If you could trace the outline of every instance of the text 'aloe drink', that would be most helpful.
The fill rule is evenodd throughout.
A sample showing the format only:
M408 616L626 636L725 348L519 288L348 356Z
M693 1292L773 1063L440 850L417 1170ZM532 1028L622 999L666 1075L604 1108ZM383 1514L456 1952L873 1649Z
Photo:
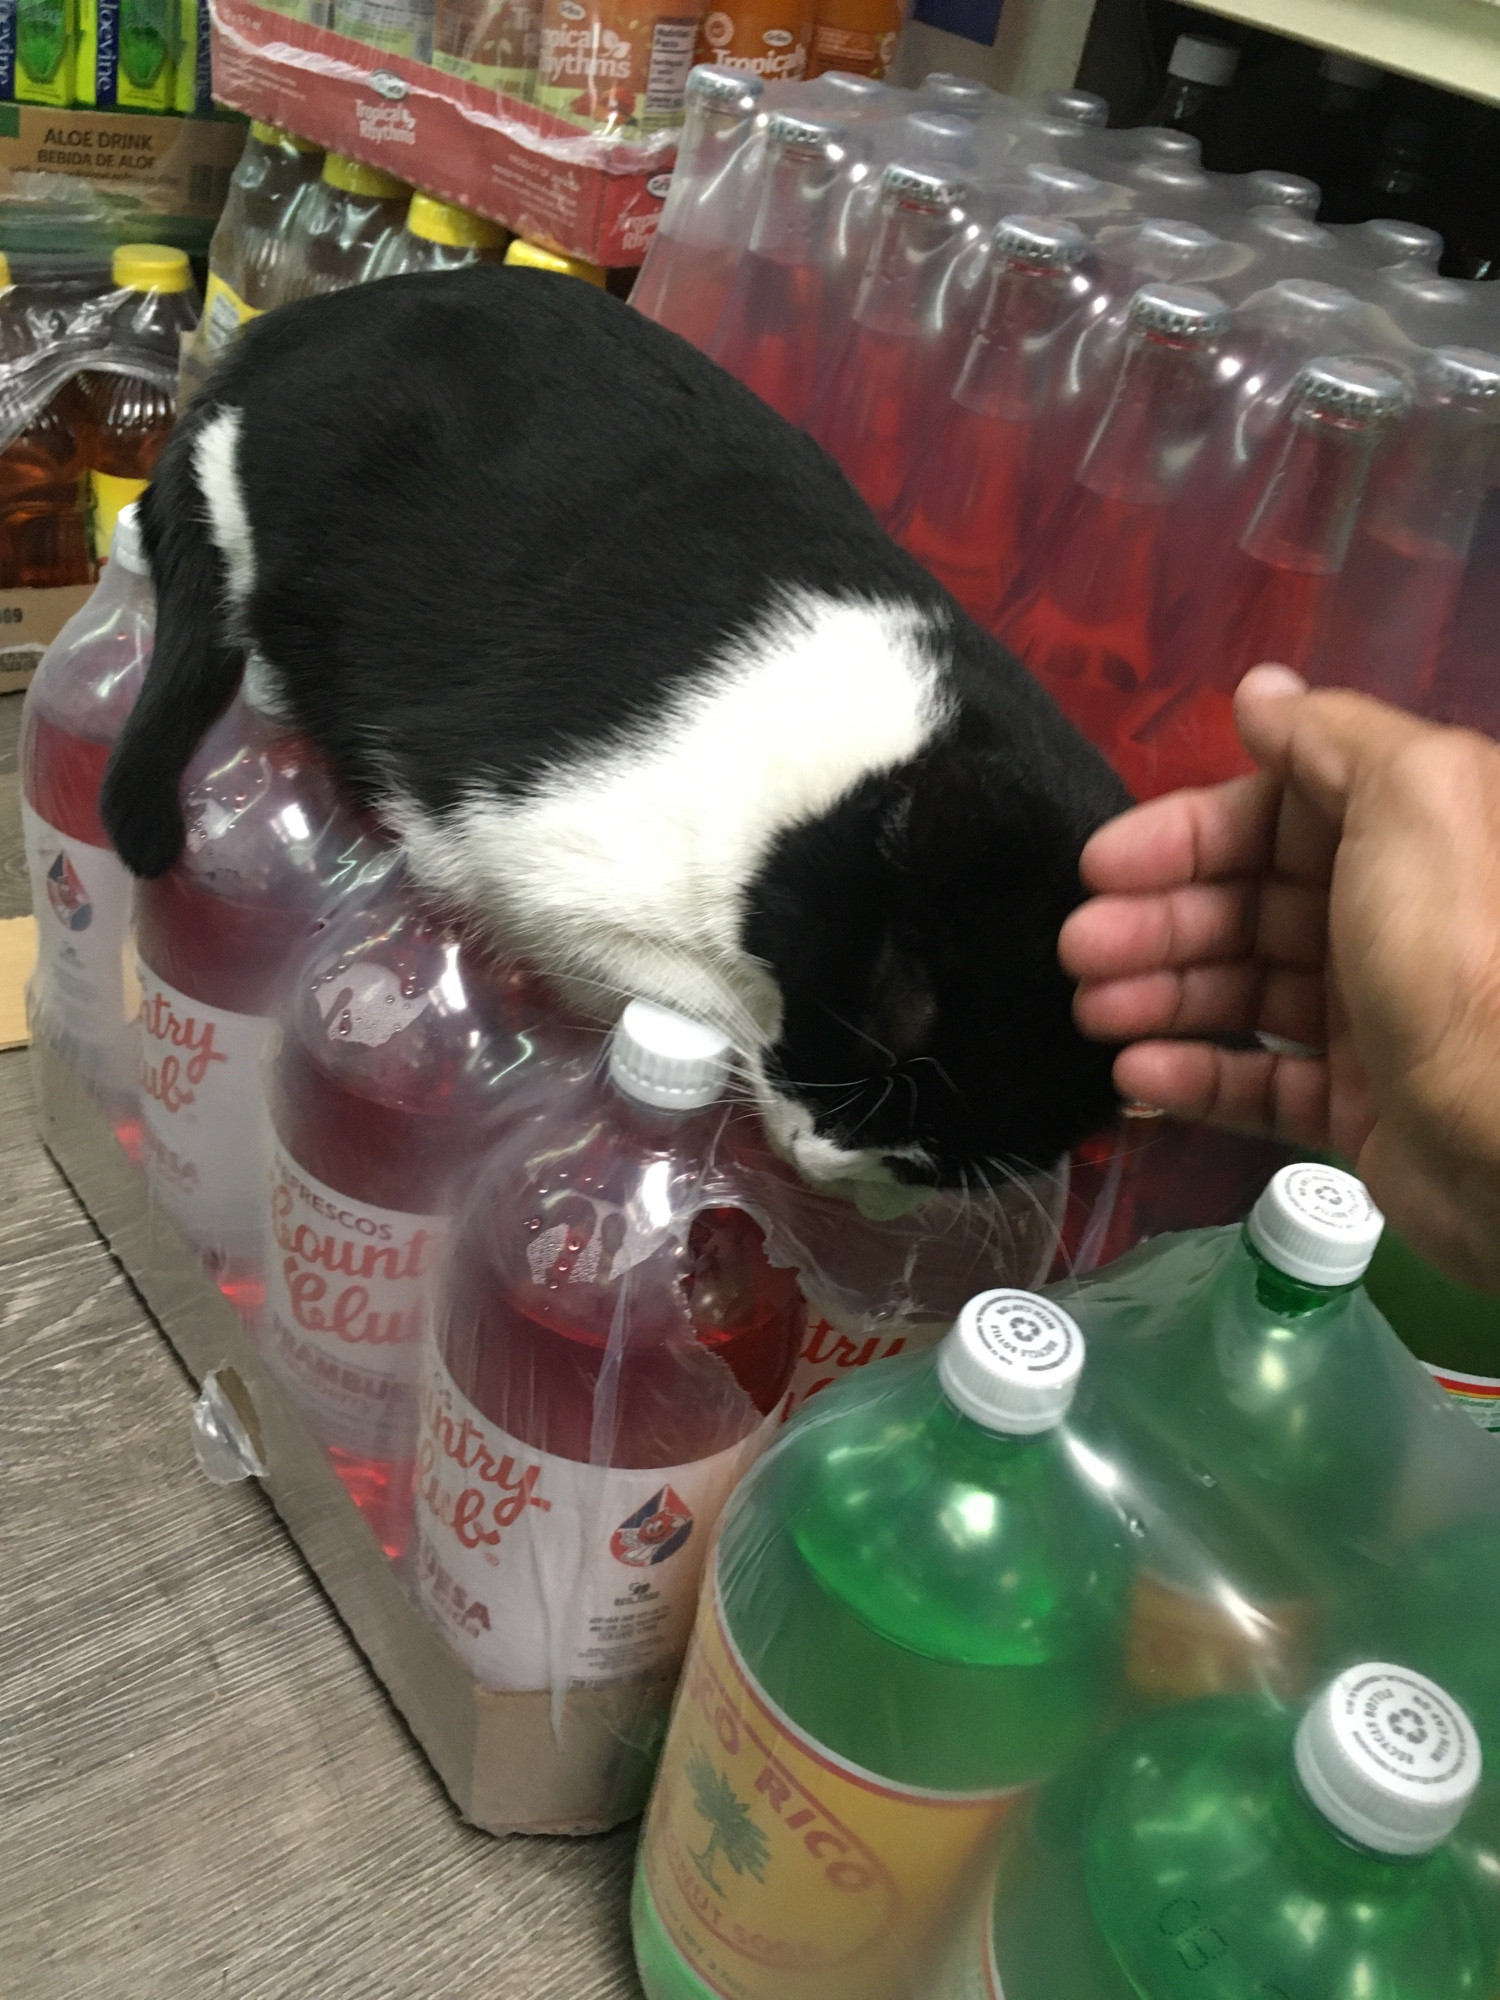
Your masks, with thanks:
M879 1381L829 1392L770 1455L729 1511L707 1585L645 1831L635 1905L636 1953L649 2000L903 2000L924 1991L924 1970L1008 1811L1094 1731L1116 1694L1127 1561L1117 1516L1077 1469L1063 1424L1083 1365L1083 1339L1065 1311L1026 1292L996 1290L969 1301L935 1357L890 1365Z
M1299 1718L1247 1697L1220 1698L1166 1710L1120 1735L1092 1772L1071 1774L1043 1803L1034 1824L999 1869L988 1936L975 1937L933 2000L1333 2000L1484 2000L1495 1991L1493 1912L1450 1840L1481 1778L1481 1753L1471 1721L1446 1692L1414 1669L1369 1661L1340 1672Z
M1172 1699L1256 1688L1291 1696L1305 1692L1318 1652L1321 1605L1329 1590L1346 1589L1359 1569L1361 1543L1382 1527L1399 1469L1402 1395L1390 1372L1404 1359L1358 1286L1382 1229L1382 1217L1356 1177L1321 1163L1298 1163L1275 1173L1241 1231L1202 1231L1164 1239L1069 1301L1095 1342L1091 1405L1076 1421L1080 1435L1112 1465L1126 1465L1143 1524L1127 1672L1132 1688L1148 1697Z

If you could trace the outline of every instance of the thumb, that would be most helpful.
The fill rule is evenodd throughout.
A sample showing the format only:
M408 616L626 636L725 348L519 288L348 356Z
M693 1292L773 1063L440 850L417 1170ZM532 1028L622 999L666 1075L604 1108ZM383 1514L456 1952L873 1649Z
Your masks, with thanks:
M1236 724L1247 749L1260 765L1293 784L1335 824L1341 823L1360 775L1434 727L1371 698L1343 689L1310 690L1295 672L1276 664L1252 668L1241 681L1235 695Z

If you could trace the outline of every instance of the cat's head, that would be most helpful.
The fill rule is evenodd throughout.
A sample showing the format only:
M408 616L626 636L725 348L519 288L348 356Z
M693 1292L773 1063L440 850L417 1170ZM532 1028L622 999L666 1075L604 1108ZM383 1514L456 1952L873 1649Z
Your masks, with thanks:
M958 713L921 754L904 766L866 778L830 811L782 832L753 885L743 941L771 972L780 993L780 1031L750 1065L755 1091L773 1141L810 1181L840 1186L873 1211L896 1208L922 1187L994 1187L1014 1173L1050 1167L1069 1146L1110 1121L1119 1107L1110 1072L1115 1051L1083 1038L1071 1018L1072 987L1056 958L1060 924L1082 896L1077 862L1089 833L1131 802L1120 781L1011 661L1001 686L969 681ZM979 670L993 674L995 648Z

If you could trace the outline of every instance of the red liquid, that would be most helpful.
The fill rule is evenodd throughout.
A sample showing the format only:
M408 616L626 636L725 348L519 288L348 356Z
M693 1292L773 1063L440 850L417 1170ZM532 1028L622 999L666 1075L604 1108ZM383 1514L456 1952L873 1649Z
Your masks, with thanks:
M306 976L272 1076L272 1111L277 1136L294 1166L352 1204L406 1213L420 1232L425 1219L442 1217L485 1143L488 1104L521 1066L530 1046L516 1039L505 1010L520 997L517 982L459 960L455 933L398 889L357 920L346 950L335 946ZM413 1338L387 1354L390 1420L366 1450L323 1439L330 1462L392 1559L400 1558L409 1538L415 1435L416 1319L429 1308L444 1223L422 1232L432 1245L425 1272L405 1286L401 1303L413 1309ZM328 1261L349 1274L364 1247L357 1213L339 1211L354 1228L308 1218L335 1252ZM406 1019L392 1034L359 1011L371 995ZM320 1321L340 1323L320 1280L314 1279ZM356 1365L363 1358L354 1325L346 1355ZM306 1278L307 1267L294 1254L286 1259L288 1272ZM272 1228L289 1229L296 1217L280 1218L273 1198ZM322 1430L315 1402L304 1409L313 1432ZM468 1004L467 994L483 995L485 1019ZM293 1300L296 1277L291 1275L278 1299Z
M567 1106L575 1139L536 1140L529 1183L492 1182L495 1199L472 1212L454 1256L449 1303L438 1339L450 1374L476 1408L513 1437L564 1458L625 1467L674 1466L709 1457L748 1436L778 1405L798 1356L805 1317L795 1274L767 1263L758 1224L737 1208L700 1211L681 1240L657 1248L615 1282L578 1282L572 1272L582 1259L609 1272L627 1230L627 1208L659 1214L668 1180L682 1193L693 1187L724 1116L720 1110L680 1117L634 1109L600 1079ZM561 1225L566 1231L549 1262L533 1273L527 1246Z
M675 332L704 351L708 351L742 257L739 249L681 243L658 232L630 298L630 304L660 325Z
M1233 722L1233 692L1250 666L1270 660L1305 673L1316 648L1333 575L1326 569L1295 568L1267 563L1237 547L1192 601L1171 639L1163 643L1153 681L1122 730L1120 768L1138 796L1148 797L1181 787L1213 784L1253 768Z
M752 251L742 257L709 351L720 364L792 423L806 425L816 383L822 280L820 268L808 263L785 263Z
M1075 725L1111 759L1116 759L1120 726L1148 677L1152 661L1151 626L1157 541L1165 509L1106 497L1075 483L1027 574L1002 606L993 628L1052 694Z
M1028 469L1031 431L1029 425L985 415L952 403L938 447L922 460L892 525L891 533L980 622L991 626L1029 536Z
M106 849L111 844L99 816L99 793L114 739L97 740L67 731L31 706L27 709L20 760L27 802L38 815L66 836Z
M1325 630L1309 671L1316 684L1346 686L1420 713L1430 712L1441 658L1464 578L1464 560L1447 545L1406 533L1397 538L1356 532L1336 585Z
M941 357L934 354L934 344L917 336L877 332L854 323L814 431L883 524L890 522L908 478L929 414L928 383Z

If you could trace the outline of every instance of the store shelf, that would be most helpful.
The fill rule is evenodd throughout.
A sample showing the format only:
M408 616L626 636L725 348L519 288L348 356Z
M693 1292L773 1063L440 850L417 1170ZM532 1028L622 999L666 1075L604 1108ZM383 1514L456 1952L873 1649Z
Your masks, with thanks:
M1385 69L1487 102L1500 103L1500 0L1194 0L1197 4L1228 18L1374 63Z
M392 173L554 249L615 267L640 265L656 228L675 154L670 141L638 145L601 141L548 114L450 77L427 65L397 58L245 0L212 0L214 95L222 103Z

